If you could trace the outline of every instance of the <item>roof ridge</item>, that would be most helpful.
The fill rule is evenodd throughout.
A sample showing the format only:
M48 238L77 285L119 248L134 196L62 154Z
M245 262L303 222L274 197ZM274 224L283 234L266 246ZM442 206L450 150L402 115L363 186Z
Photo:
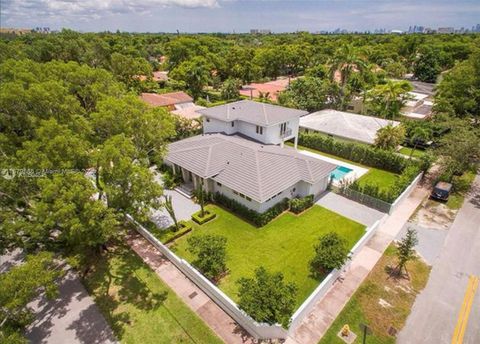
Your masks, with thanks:
M259 167L260 163L258 156L259 150L255 150L255 155L257 174L257 178L258 188L259 192L258 193L260 196L261 199L263 196L263 191L261 179L260 166Z
M212 149L215 144L208 146L208 149L209 147L208 154L204 175L206 176L210 174L208 173L210 169L209 170L211 159L212 153Z
M262 108L265 119L265 123L268 125L269 123L265 107L265 103L262 103Z

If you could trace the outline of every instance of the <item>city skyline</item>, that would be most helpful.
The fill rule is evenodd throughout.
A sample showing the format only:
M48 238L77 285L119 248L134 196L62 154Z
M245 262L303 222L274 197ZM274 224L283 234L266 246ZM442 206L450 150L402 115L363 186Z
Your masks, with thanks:
M368 0L350 1L337 0L333 1L227 0L149 0L141 4L128 0L110 0L99 3L95 1L81 1L45 0L41 1L21 0L1 0L1 22L3 27L27 28L46 27L57 30L65 27L80 31L108 31L155 32L216 32L248 32L252 29L266 29L275 32L308 31L312 32L331 31L338 29L361 32L383 29L387 31L396 30L408 31L410 27L419 26L435 29L442 27L459 29L463 27L469 30L477 25L480 14L480 2L471 0L463 0L453 3L445 0L401 1L372 1Z

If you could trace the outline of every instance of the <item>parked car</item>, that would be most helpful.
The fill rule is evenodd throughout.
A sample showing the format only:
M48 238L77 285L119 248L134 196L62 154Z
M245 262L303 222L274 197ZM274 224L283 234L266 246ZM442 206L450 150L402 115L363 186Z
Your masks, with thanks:
M450 193L452 189L452 184L445 182L438 182L433 189L431 193L430 197L438 200L447 201L449 197Z

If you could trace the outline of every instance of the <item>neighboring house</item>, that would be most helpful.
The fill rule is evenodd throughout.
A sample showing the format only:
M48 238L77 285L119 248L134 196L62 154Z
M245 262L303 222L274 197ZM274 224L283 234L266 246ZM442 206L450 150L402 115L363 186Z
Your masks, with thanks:
M298 140L298 129L300 116L307 115L306 111L299 110L263 103L247 100L234 102L197 111L202 115L203 123L204 133L224 133L229 135L238 134L245 136L265 144L283 145L285 141L293 139L296 148Z
M240 94L252 98L259 98L260 93L267 94L268 92L268 98L273 101L276 101L279 93L283 91L287 88L291 81L295 80L295 78L291 78L291 79L283 77L273 81L262 83L253 83L243 86L241 90L240 89Z
M300 130L307 133L316 132L345 140L358 142L366 144L373 144L378 130L388 125L398 126L400 122L391 120L387 120L371 116L367 116L328 109L319 111L300 118Z
M183 92L173 92L171 93L160 94L152 93L142 93L141 98L147 103L152 106L161 107L165 107L174 114L186 118L191 119L200 117L200 115L197 111L205 108L194 104L193 100L194 99L187 94Z
M325 191L328 185L331 172L336 169L336 165L301 154L291 147L282 147L275 145L267 145L253 141L237 135L228 135L221 133L211 133L188 138L169 145L165 163L173 168L174 173L181 173L184 181L183 190L190 192L202 182L206 192L220 193L238 202L251 209L261 213L286 198L301 197L312 195L316 197Z

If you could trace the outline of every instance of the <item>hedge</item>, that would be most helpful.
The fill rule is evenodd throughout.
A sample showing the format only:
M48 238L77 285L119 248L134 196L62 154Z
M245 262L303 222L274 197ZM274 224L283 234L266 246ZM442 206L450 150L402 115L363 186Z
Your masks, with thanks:
M192 216L192 220L198 224L201 225L211 220L216 217L216 214L213 212L209 210L204 210L204 214L203 218L201 215L201 211L199 211L193 214Z
M234 200L229 198L222 194L217 192L214 196L214 201L219 204L223 206L259 227L265 226L267 224L272 220L289 208L289 203L287 197L263 213L259 213L249 208Z
M313 204L313 195L308 195L308 196L301 198L294 198L289 201L290 209L290 211L296 214L298 214L309 208L314 205Z
M410 184L420 172L420 168L414 164L406 167L403 171L390 189L386 191L382 191L376 184L372 183L367 183L362 186L359 185L358 181L353 182L352 184L348 186L349 188L362 193L381 200L389 203L393 203L402 193Z
M188 221L179 221L178 223L180 227L179 231L174 231L174 224L167 229L159 229L155 224L155 227L150 227L149 230L154 236L164 244L167 244L175 240L184 235L192 230L192 223Z
M321 134L315 133L303 133L299 133L299 145L325 152L334 155L359 163L369 166L378 168L397 173L401 173L408 163L408 160L394 152L379 149L362 144L350 142L339 141Z

